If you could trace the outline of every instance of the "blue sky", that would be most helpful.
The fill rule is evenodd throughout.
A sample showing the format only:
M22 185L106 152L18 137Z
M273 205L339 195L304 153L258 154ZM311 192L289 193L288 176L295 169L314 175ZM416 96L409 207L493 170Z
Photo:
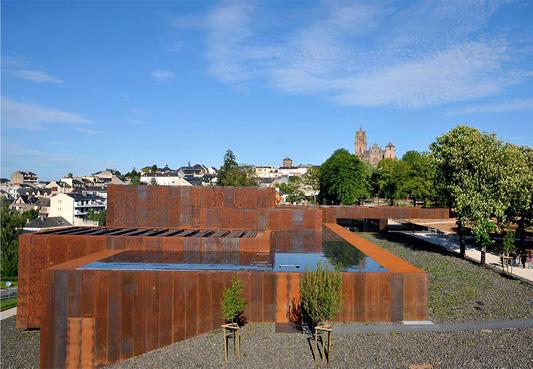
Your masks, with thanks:
M178 167L190 161L219 166L226 148L233 148L239 162L278 165L287 154L297 163L321 163L338 147L353 149L355 129L364 127L370 144L394 142L400 155L409 149L425 150L434 138L460 123L466 123L520 145L533 145L533 2L406 1L358 2L331 1L313 2L224 2L58 1L50 2L2 1L2 76L1 177L5 177L17 169L34 170L44 179L58 178L69 172L82 176L110 166L125 171L154 163Z

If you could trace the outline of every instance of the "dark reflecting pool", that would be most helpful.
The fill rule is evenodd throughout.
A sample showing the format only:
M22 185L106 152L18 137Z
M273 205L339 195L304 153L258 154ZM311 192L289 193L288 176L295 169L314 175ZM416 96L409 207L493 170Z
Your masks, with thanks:
M314 270L319 263L331 268L335 267L342 271L349 272L386 272L387 270L371 258L333 232L325 230L322 234L322 242L310 248L311 252L298 252L292 250L281 252L268 253L244 252L199 252L195 250L179 251L147 251L133 250L125 251L107 258L84 265L79 269L112 270L246 270L284 272L303 272L307 270Z

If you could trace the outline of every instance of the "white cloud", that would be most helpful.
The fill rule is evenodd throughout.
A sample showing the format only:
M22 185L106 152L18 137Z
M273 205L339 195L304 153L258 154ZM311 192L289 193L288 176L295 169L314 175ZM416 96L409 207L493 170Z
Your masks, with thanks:
M485 27L488 20L498 8L499 3L455 2L421 2L400 7L393 3L342 5L326 2L318 16L292 23L290 13L286 13L276 24L282 31L273 36L264 34L262 11L247 3L225 2L213 9L206 19L208 71L222 82L241 86L251 81L262 81L279 90L289 93L319 94L340 104L359 106L390 106L418 108L474 99L499 93L529 77L526 72L507 67L513 53L510 42L500 37L485 37Z
M155 70L151 72L151 74L156 80L164 82L172 80L175 76L175 75L172 71L168 70L158 69L160 70Z
M16 128L27 129L37 129L42 128L48 124L61 123L80 127L91 123L91 121L78 114L59 110L41 105L37 105L15 101L6 97L1 97L1 118L4 125Z
M517 99L494 103L481 104L468 106L448 113L448 115L455 115L483 113L499 113L512 112L529 111L533 111L533 98L525 98L521 99Z
M16 70L11 73L16 77L25 80L41 83L54 83L58 84L63 83L63 81L43 71L35 70Z

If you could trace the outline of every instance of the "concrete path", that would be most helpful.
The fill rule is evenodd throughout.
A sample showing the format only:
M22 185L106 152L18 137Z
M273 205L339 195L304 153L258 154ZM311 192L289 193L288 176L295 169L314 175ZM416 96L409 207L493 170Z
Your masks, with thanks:
M436 324L411 324L407 325L403 324L364 325L349 324L347 325L338 324L334 325L334 330L335 334L355 334L359 333L363 334L376 333L404 333L427 332L446 332L469 331L475 331L499 329L522 328L533 328L533 319L526 319L522 320L487 321L475 322L446 323Z
M17 309L15 306L14 308L8 309L0 312L0 320L3 320L8 318L17 314Z
M401 233L415 237L441 247L451 252L460 253L460 248L459 243L455 234L440 234L429 232L418 232L402 231ZM524 269L521 265L509 268L511 274L533 283L533 269ZM502 271L500 256L486 252L486 263L499 271ZM467 245L465 253L466 258L476 262L480 262L481 252L475 248Z

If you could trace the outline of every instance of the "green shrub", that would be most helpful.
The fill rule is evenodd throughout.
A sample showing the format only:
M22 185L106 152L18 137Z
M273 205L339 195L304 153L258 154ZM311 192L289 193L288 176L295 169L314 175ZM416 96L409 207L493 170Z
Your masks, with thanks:
M221 301L221 305L223 316L227 322L234 322L238 315L243 311L246 306L246 300L242 296L243 286L243 282L235 277L232 281L231 286L225 289L223 297Z
M303 312L314 326L325 323L334 318L340 310L342 302L342 273L335 269L328 268L320 262L315 271L306 270L303 274L300 283L300 289L302 308Z

